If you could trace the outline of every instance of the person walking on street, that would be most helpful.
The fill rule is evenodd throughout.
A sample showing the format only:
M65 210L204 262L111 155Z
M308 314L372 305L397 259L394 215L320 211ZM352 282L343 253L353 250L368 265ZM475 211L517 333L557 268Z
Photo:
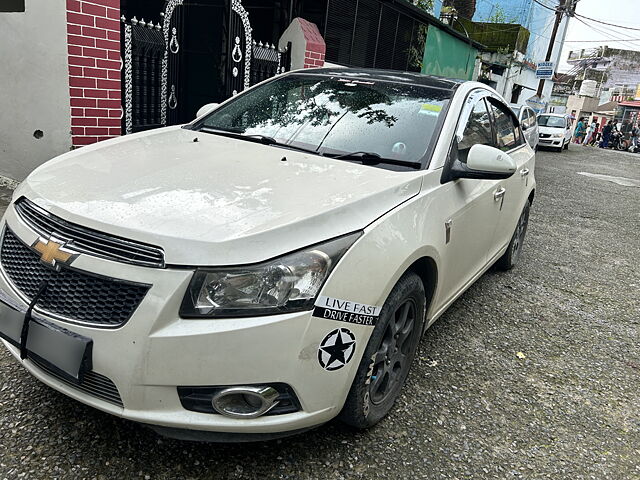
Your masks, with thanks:
M594 131L592 135L591 141L589 143L590 146L595 146L599 145L601 138L600 123L596 122Z
M586 135L582 144L585 145L589 145L591 142L593 136L596 131L596 125L597 125L595 121L592 121L588 126Z
M575 143L580 144L582 143L586 130L585 125L585 121L584 117L580 117L580 118L578 122L574 133L575 139Z
M630 134L631 144L630 150L633 152L636 152L638 147L638 143L640 132L640 130L637 123L635 123L630 130Z
M603 139L601 144L601 148L608 148L608 146L613 129L613 121L609 120L605 126L603 127L602 134Z

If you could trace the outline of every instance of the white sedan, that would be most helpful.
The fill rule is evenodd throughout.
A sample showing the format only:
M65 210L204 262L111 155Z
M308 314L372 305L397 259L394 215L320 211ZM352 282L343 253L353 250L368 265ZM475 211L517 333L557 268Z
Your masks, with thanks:
M190 124L134 134L69 152L37 168L18 188L2 222L0 293L0 334L6 347L31 374L60 392L103 411L149 425L168 436L228 441L275 438L318 426L337 416L349 424L363 429L379 422L391 409L405 381L422 333L491 265L510 270L520 257L535 186L534 155L510 109L495 91L480 83L451 81L417 74L370 70L318 69L284 74L237 95Z

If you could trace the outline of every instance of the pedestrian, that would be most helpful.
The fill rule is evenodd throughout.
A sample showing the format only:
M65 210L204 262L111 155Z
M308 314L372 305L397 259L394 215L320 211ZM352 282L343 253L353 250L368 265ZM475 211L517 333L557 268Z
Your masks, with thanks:
M601 148L608 148L609 143L612 132L614 127L613 124L613 120L609 120L605 126L603 127L602 134L603 139L601 144Z
M580 117L580 118L577 124L575 131L574 130L575 143L580 144L581 144L585 134L586 130L584 117Z
M635 123L630 130L631 145L630 149L632 152L636 152L638 144L639 134L640 136L640 130L637 123Z
M598 146L601 139L600 123L596 121L594 132L591 140L589 143L590 146Z
M592 121L588 126L586 131L586 135L583 142L581 143L584 145L589 145L596 129L596 122Z

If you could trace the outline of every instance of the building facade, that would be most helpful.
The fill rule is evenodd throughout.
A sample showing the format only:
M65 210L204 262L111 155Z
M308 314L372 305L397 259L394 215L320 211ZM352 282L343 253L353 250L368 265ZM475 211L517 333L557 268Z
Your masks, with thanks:
M584 81L596 81L596 90L601 103L612 101L622 102L632 100L640 93L640 52L636 51L608 48L608 46L600 46L600 47L570 51L567 61L572 67L573 77L569 85L573 93L578 93Z
M489 36L500 37L503 33L509 36L513 31L519 35L515 40L511 39L482 55L482 63L479 76L499 91L507 101L520 105L536 94L539 82L535 73L537 63L545 61L556 13L535 0L492 0L491 2L477 1L471 22L486 25L486 35L474 38L481 43L487 43L483 40ZM564 17L559 26L550 61L558 66L568 24L568 18ZM542 96L543 101L548 104L551 100L553 81L547 80L544 84ZM454 23L454 28L461 29ZM522 41L527 36L524 46Z

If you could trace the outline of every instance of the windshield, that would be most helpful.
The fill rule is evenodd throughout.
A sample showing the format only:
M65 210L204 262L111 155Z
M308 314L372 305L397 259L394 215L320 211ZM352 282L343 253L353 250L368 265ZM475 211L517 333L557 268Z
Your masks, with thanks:
M216 110L195 125L196 129L229 131L245 135L270 137L280 143L322 154L339 155L355 152L367 152L381 157L409 162L421 162L434 135L438 121L451 95L451 91L414 85L368 80L299 74L282 77L241 95Z
M563 128L567 125L564 117L560 117L544 115L538 116L538 125L555 128Z

